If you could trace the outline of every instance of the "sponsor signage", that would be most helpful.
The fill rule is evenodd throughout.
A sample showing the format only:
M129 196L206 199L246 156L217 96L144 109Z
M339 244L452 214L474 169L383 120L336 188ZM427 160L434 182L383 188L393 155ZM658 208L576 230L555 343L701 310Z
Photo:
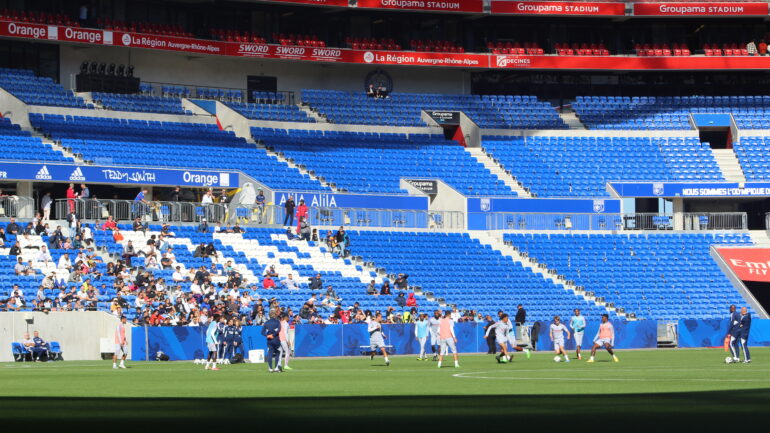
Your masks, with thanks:
M470 54L446 53L397 51L351 51L348 62L357 63L397 65L422 66L443 66L466 67L481 67L485 68L489 67L489 56L485 54Z
M721 183L671 183L653 182L622 182L614 183L610 182L610 187L621 197L681 197L685 198L716 197L730 198L739 197L770 197L770 182Z
M426 112L433 120L439 124L444 125L460 125L460 112L456 111L447 111L427 110Z
M292 3L306 5L328 6L343 7L348 7L348 0L271 0L267 2Z
M137 48L146 48L187 52L205 54L226 54L227 43L218 41L212 41L170 36L151 35L132 33L115 32L113 45Z
M737 277L744 281L753 281L770 282L770 248L724 248L718 247L717 250L731 269L733 270Z
M229 172L198 171L129 167L101 166L85 166L58 164L20 163L10 163L0 163L0 179L63 182L80 182L114 184L167 185L176 185L196 187L238 187L238 174Z
M483 0L357 0L357 7L362 8L395 9L400 10L414 10L429 11L452 12L483 13Z
M305 199L305 204L311 207L350 208L379 209L408 210L428 210L428 197L424 196L390 195L374 195L327 193L276 191L274 194L274 200L277 205L282 206L286 201L289 196L293 196L298 205L300 199Z
M425 194L434 195L438 193L438 182L435 180L430 180L408 179L403 179L408 183Z
M633 15L638 16L759 16L768 15L769 11L768 2L687 2L685 3L634 3L633 8Z
M621 2L569 2L547 1L501 1L495 0L491 2L491 14L498 14L539 15L579 15L602 16L621 16L625 15L625 4Z

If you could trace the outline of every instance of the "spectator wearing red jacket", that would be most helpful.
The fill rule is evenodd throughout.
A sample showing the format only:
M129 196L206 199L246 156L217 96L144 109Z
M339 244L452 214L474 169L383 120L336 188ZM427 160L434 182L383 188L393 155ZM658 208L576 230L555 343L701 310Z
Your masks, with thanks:
M74 213L75 211L75 203L74 198L75 200L78 196L74 189L74 184L70 183L67 190L66 191L66 195L68 206L69 212L67 213Z
M117 230L117 225L112 216L108 216L107 220L105 222L102 226L103 231L104 230Z
M301 227L300 228L301 222L303 217L308 217L308 208L304 201L305 200L301 198L300 203L297 207L296 212L296 216L298 224L297 227L297 232L299 235L300 231Z
M264 279L263 280L263 288L266 289L270 289L275 287L276 286L275 282L270 275L266 275Z
M409 307L416 307L417 305L416 299L414 293L412 292L411 291L408 295L406 302L406 306Z

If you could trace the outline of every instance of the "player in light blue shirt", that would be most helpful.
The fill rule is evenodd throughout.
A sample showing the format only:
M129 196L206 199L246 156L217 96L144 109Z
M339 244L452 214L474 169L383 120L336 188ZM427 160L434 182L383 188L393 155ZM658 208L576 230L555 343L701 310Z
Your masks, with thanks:
M569 325L573 332L574 337L576 345L576 354L578 360L582 360L581 349L584 332L586 325L586 320L584 316L582 316L579 309L574 309L574 316L571 317Z
M217 364L217 356L219 328L218 326L219 316L215 315L209 323L206 333L206 341L208 349L208 358L204 369L207 371L212 364L211 370L218 371Z
M427 319L427 314L422 313L424 314L420 314L419 319L415 324L415 336L418 340L420 348L420 356L416 359L426 361L427 359L425 350L425 346L429 333L429 327L430 323Z

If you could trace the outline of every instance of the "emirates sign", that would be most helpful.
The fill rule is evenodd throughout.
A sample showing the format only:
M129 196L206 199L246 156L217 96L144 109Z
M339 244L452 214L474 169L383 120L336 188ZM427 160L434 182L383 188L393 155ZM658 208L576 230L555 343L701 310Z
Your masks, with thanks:
M749 281L770 282L770 248L717 248L717 250L726 262L735 273L737 277L744 281Z

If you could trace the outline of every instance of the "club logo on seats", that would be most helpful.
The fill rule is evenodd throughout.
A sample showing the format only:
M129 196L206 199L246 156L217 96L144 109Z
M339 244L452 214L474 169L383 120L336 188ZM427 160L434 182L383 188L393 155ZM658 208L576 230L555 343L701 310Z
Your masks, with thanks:
M664 194L664 187L663 183L657 182L653 184L653 194L657 196L660 196Z
M480 201L480 209L485 212L486 212L490 211L491 207L491 200L488 198L481 198Z
M363 58L366 63L372 63L374 60L374 55L372 52L368 51L366 53L365 51Z
M605 208L605 205L604 200L594 200L593 203L593 209L595 213L600 213L604 212Z
M35 177L35 179L40 180L52 180L52 177L46 165L44 165L37 173Z
M74 181L85 181L86 179L80 167L76 167L76 169L70 174L69 179L69 180Z

